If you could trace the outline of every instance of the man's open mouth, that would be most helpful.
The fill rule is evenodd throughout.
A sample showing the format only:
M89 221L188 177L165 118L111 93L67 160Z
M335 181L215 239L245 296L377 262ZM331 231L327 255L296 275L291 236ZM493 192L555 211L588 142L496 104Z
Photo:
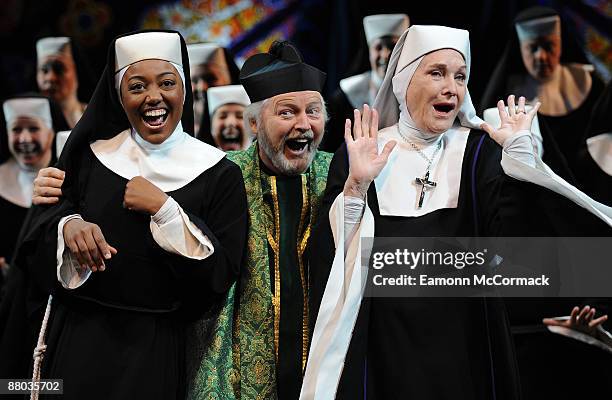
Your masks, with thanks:
M144 122L149 128L156 129L163 127L166 121L169 114L167 109L152 109L144 112L141 115Z
M309 149L313 139L309 138L295 138L286 140L285 144L288 149L295 155L301 155Z

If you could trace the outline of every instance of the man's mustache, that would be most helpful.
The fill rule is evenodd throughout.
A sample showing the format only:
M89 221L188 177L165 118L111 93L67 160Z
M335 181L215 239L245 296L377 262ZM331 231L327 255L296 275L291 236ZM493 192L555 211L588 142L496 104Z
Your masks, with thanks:
M284 137L283 139L283 143L289 140L295 140L302 139L313 140L314 138L314 133L311 129L307 131L297 135L289 136L289 135Z

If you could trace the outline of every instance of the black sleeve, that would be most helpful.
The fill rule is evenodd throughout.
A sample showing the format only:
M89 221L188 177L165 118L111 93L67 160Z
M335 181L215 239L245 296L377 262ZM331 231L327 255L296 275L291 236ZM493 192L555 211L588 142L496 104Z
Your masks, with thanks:
M211 241L214 251L212 255L202 260L196 260L173 254L167 253L181 280L181 285L184 289L182 295L183 313L189 314L189 318L198 316L213 304L221 299L237 278L245 255L246 247L248 215L245 188L243 178L239 167L233 163L224 159L220 163L222 164L212 180L208 191L212 192L211 196L203 205L206 209L199 215L186 211L189 218L202 232Z
M598 236L598 232L611 231L605 224L588 212L567 199L549 190L534 184L517 180L506 175L500 165L501 147L486 136L478 161L476 179L478 209L480 213L480 232L481 236L520 237ZM543 329L542 318L564 315L569 315L573 306L592 305L607 313L610 299L557 298L557 287L551 287L549 297L531 298L515 298L505 299L509 311L510 321L513 326L531 325L539 330ZM533 241L533 248L528 248L529 243L522 242L523 247L519 250L507 247L513 257L512 262L542 268L546 263L549 273L555 274L555 265L559 263L557 247L552 243L550 249L535 247L545 243Z
M501 166L501 147L487 136L483 141L476 168L476 178L479 230L480 236L528 236L532 237L543 236L608 236L612 233L610 228L595 216L565 197L535 184L517 180L505 174Z
M93 155L91 152L84 152L80 157L76 157L72 165L66 170L66 178L62 187L62 196L57 204L49 206L32 206L20 235L20 241L15 258L16 262L25 269L31 283L31 291L38 292L39 296L51 294L59 287L56 271L57 234L58 224L61 218L73 214L78 214L82 194L87 183Z
M534 200L540 195L538 186L512 178L505 174L500 164L502 155L500 146L490 138L487 134L483 132L484 138L478 155L475 174L476 199L475 197L479 236L542 236L549 225L545 215L538 215L534 210Z
M326 189L320 210L316 227L312 236L312 248L317 249L311 253L311 274L312 278L311 287L311 330L312 334L333 261L335 254L335 247L329 219L329 211L338 194L343 191L345 182L348 176L349 168L348 156L346 145L342 144L335 153L330 165ZM368 335L369 313L370 302L368 298L364 298L361 305L347 353L337 392L337 398L363 398L363 367L366 354ZM372 184L370 190L374 189Z

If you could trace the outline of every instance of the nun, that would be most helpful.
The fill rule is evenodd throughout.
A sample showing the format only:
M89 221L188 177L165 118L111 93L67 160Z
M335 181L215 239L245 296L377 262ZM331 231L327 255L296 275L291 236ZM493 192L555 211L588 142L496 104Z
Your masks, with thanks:
M24 95L8 99L3 104L3 110L6 126L6 136L10 157L0 165L0 212L3 217L3 226L4 238L0 243L0 267L7 267L12 257L18 234L28 211L32 203L34 181L39 170L50 165L56 161L53 146L55 134L59 129L65 129L66 124L57 107L52 107L50 100L42 96L35 95Z
M209 88L206 92L211 123L211 134L217 147L223 151L244 150L248 148L253 140L253 135L248 132L244 124L244 112L247 106L250 105L250 100L245 89L242 85L227 85Z
M528 105L539 101L542 105L538 113L539 126L543 139L543 153L542 158L552 169L569 182L582 188L587 187L591 178L584 170L578 159L581 150L585 148L583 137L592 109L603 89L603 83L586 57L566 23L554 9L537 6L523 10L516 16L510 41L495 70L488 85L480 105L482 109L494 107L498 100L508 93L526 97Z
M45 37L38 40L36 44L37 62L37 71L36 78L38 87L41 93L59 104L70 129L74 127L83 114L92 92L93 81L90 68L78 46L68 37Z
M216 145L210 131L211 127L211 123L206 93L209 88L234 84L238 84L238 78L239 70L233 58L228 50L214 43L196 43L187 45L191 68L191 82L194 99L193 106L196 137L212 145Z
M343 141L343 126L346 118L352 118L354 109L362 109L364 104L373 104L374 100L383 81L391 53L400 36L409 26L409 17L405 14L378 14L364 17L363 24L367 45L369 64L369 70L343 79L339 82L339 88L332 94L329 103L331 118L328 124L327 132L321 145L321 149L325 151L334 152L339 148Z
M239 168L226 159L223 152L197 140L191 134L193 120L188 58L184 41L179 33L170 31L143 31L117 37L111 45L106 68L83 118L70 135L58 164L66 173L60 201L39 215L19 249L20 265L36 266L31 271L38 285L51 294L35 352L34 379L64 379L64 399L115 399L134 398L165 399L184 398L185 384L185 332L187 322L201 316L222 300L239 273L246 236L247 211L244 185Z
M301 395L301 399L356 398L382 399L391 398L516 399L520 397L519 379L503 302L497 298L450 298L364 297L365 279L361 265L362 239L369 237L428 237L527 236L546 225L530 205L550 181L538 178L538 186L525 179L533 171L543 169L534 152L530 126L540 104L526 112L524 98L508 97L508 113L501 101L498 105L502 125L496 129L476 117L467 86L470 75L470 47L468 31L439 26L412 26L400 38L393 52L385 79L372 110L365 106L363 115L356 109L354 128L347 119L345 127L346 146L341 147L332 160L321 213L330 213L314 231L318 252L315 271L330 274L313 278L313 291L322 289L312 340ZM611 223L612 210L592 205L592 211Z

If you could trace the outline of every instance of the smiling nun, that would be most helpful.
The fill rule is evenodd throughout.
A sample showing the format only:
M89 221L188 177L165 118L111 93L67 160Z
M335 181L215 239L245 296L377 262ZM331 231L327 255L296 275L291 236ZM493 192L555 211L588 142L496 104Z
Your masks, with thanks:
M46 350L42 370L34 372L35 377L63 379L65 399L171 399L184 397L184 340L186 321L199 317L222 299L238 275L246 236L246 200L240 169L224 157L224 153L191 137L193 122L188 60L184 40L178 33L167 31L145 31L117 37L112 43L106 68L85 114L70 136L59 162L66 174L61 201L43 214L21 248L23 254L33 247L38 250L28 258L39 272L37 277L53 295L52 312L41 330L41 338L46 337L46 346L39 340L36 356Z

